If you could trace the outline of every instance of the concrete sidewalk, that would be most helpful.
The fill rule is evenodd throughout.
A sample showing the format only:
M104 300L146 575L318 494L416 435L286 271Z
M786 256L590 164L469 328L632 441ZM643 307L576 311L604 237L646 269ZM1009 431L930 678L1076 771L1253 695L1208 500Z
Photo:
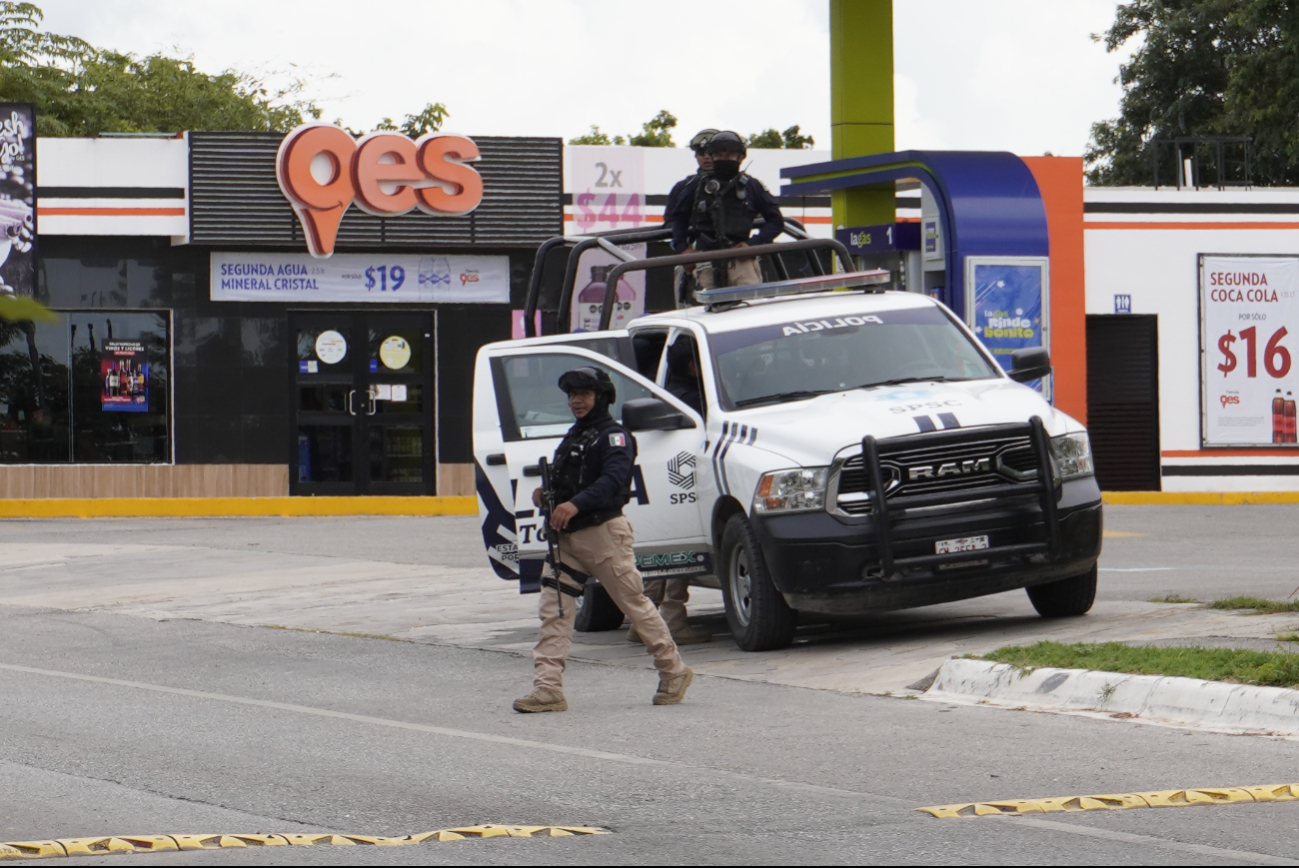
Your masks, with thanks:
M397 561L419 560L394 549L392 560L375 556L373 543L368 556L346 557L337 534L367 535L368 522L286 526L336 538L314 548L335 553L311 554L310 543L279 545L280 551L267 551L245 537L271 530L233 519L202 535L172 519L169 534L185 540L179 545L145 542L84 542L87 538L132 540L149 534L113 533L119 526L104 522L102 535L86 522L40 541L0 542L0 604L98 610L161 619L191 618L239 624L354 633L527 655L536 637L536 596L519 596L513 584L500 581L485 567L443 566ZM1295 616L1249 616L1191 606L1102 599L1087 617L1054 621L1039 619L1022 592L832 623L805 623L790 649L754 655L739 650L729 638L719 591L695 589L690 621L715 633L714 642L683 649L688 662L701 674L847 692L898 694L954 656L983 653L1005 645L1051 640L1063 642L1236 640L1258 645L1295 626ZM627 643L622 631L576 635L574 659L647 669L652 662L641 646ZM520 660L520 681L528 679L529 666ZM465 563L462 551L446 561ZM474 543L456 533L462 547Z

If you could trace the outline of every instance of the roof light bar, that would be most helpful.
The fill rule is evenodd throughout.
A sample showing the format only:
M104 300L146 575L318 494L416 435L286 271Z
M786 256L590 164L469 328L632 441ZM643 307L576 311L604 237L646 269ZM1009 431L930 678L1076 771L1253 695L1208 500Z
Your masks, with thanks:
M734 303L751 300L804 294L882 286L891 283L891 275L888 270L876 269L794 279L769 283L703 290L698 290L693 294L698 303L709 306Z

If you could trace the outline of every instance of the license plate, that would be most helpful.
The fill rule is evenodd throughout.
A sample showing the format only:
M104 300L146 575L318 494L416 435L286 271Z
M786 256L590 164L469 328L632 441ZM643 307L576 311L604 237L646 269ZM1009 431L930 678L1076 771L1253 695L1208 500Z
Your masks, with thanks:
M989 537L984 535L938 541L934 545L937 554L944 554L985 550L989 548Z

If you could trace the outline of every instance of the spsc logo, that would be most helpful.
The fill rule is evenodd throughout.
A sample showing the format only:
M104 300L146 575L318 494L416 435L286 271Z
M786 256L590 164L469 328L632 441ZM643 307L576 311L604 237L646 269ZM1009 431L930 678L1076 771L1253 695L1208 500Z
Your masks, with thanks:
M684 490L689 490L694 488L696 480L695 476L696 456L689 452L681 452L667 462L668 478L673 485Z

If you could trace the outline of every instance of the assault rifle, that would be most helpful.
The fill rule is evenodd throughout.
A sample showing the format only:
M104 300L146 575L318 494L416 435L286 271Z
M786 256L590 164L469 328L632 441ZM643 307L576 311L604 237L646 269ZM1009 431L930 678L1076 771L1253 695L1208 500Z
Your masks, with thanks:
M550 575L541 579L541 587L553 587L557 592L558 610L559 616L563 618L563 604L562 599L565 594L575 597L582 597L588 576L562 563L558 543L558 531L551 526L550 519L556 506L550 463L542 456L539 461L540 476L542 481L541 494L542 521L540 530L546 540L548 547L546 562L550 569ZM575 589L561 581L560 576L561 572L569 574L582 588Z

